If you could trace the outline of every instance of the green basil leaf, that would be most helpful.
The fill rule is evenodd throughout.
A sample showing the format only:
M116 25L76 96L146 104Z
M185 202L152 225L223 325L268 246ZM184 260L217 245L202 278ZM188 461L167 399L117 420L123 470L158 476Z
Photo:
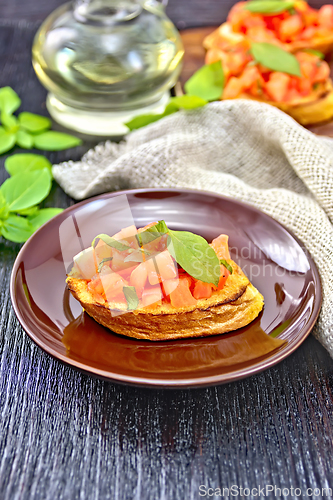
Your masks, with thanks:
M225 82L224 73L221 61L218 61L211 64L202 66L185 84L185 90L187 94L197 96L208 101L213 101L221 98Z
M48 169L51 176L52 174L51 169L52 165L50 161L44 156L30 153L24 153L22 154L15 154L8 157L5 162L5 168L10 175L12 176L23 172L39 170Z
M30 149L33 147L34 141L32 136L23 130L18 130L17 134L16 135L16 141L18 145L22 148L26 149Z
M124 286L123 288L123 292L125 296L127 302L128 310L134 310L138 307L139 303L139 300L134 286Z
M42 201L49 193L51 186L51 181L49 173L47 169L39 171L27 172L13 176L8 179L1 185L0 190L9 206L10 211L16 211L31 207Z
M4 153L8 151L15 145L16 141L16 134L14 133L5 132L0 134L0 154Z
M0 110L4 112L4 113L11 114L19 108L21 104L21 101L19 97L16 93L12 88L7 86L0 89Z
M45 208L39 210L35 213L28 217L29 222L30 222L34 229L35 230L51 219L55 216L64 211L60 208Z
M100 239L109 246L119 251L125 251L131 249L131 247L122 243L119 241L105 234L99 234L99 235L95 237L92 243L92 247L93 245L94 249L98 242L97 240Z
M28 112L23 112L19 114L18 118L20 126L32 133L39 133L50 128L52 124L51 120L49 118L39 115Z
M211 283L218 286L220 275L220 267L219 260L214 250L209 245L205 239L198 235L189 232L181 231L175 231L169 230L168 249L171 254L179 265L191 276L204 282Z
M16 132L19 130L18 121L16 117L17 116L11 115L3 111L1 113L1 121L4 126L8 131L9 132Z
M55 131L48 131L35 136L34 137L34 146L38 149L51 151L55 151L62 150L75 147L81 144L83 142L78 138L71 135Z
M266 14L278 14L282 12L286 11L294 7L296 1L290 0L254 0L246 2L244 9L249 11L253 13Z
M315 55L319 58L323 60L325 57L325 55L321 52L317 50L309 48L307 49L301 49L305 52Z
M265 42L261 43L252 43L251 49L250 49L253 56L256 61L269 69L276 71L282 72L301 77L300 65L298 61L294 55L280 48L275 45L268 43Z
M10 215L4 222L1 231L3 236L7 239L14 242L19 243L25 242L29 237L33 234L34 230L32 226L26 218L15 215Z
M103 258L101 262L99 263L98 268L98 273L100 273L104 264L107 262L112 260L114 258L112 257L105 257L107 258Z
M231 274L233 273L233 269L231 265L225 260L224 259L220 259L220 264L224 266L230 273Z

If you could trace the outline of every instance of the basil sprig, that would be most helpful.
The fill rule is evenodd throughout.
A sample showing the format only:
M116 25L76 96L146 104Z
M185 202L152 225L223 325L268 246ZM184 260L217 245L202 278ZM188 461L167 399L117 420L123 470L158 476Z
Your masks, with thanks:
M224 259L220 259L220 264L224 266L230 273L231 274L233 273L233 269L231 265Z
M138 307L139 303L139 300L134 286L124 286L123 288L123 292L125 296L127 303L127 308L129 311L134 310Z
M0 89L0 154L7 152L16 144L22 148L27 149L34 147L38 149L54 151L66 149L80 145L82 141L76 137L68 134L50 130L52 123L49 118L29 112L21 112L17 117L12 114L21 106L21 100L14 90L10 87L4 87Z
M105 234L99 234L99 235L95 237L91 245L95 248L97 244L99 239L101 240L109 246L119 251L124 251L129 250L132 248L130 246L126 245L115 239Z
M6 159L5 167L11 177L4 182L0 188L0 236L17 243L21 243L25 241L42 225L63 210L59 208L44 208L40 209L37 205L46 198L51 188L52 178L50 163L44 156L30 154L26 155L17 154Z
M286 51L275 45L269 43L263 42L261 43L257 42L253 42L250 50L253 57L256 62L261 64L271 70L281 72L287 73L296 76L301 77L300 65L296 57L292 54Z
M295 4L295 0L254 0L246 2L244 9L250 11L251 13L255 13L267 15L271 15L278 14L285 11L289 10L293 8Z
M168 249L170 253L176 261L188 274L194 278L208 283L212 283L217 286L219 282L220 274L220 265L218 257L212 247L210 247L206 240L200 236L186 231L178 231L170 230L167 226L164 220L155 225L140 234L144 237L145 232L157 237L167 233L168 237Z

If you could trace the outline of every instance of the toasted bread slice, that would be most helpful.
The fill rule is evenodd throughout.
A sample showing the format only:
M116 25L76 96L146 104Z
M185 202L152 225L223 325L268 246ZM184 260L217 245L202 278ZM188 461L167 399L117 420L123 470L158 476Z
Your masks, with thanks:
M234 271L228 278L222 290L213 292L211 298L198 300L195 306L190 306L176 309L170 303L158 305L154 307L142 307L130 312L126 312L126 306L122 304L98 304L88 289L87 281L71 277L67 277L67 285L72 294L81 304L84 310L99 323L115 332L123 335L140 339L146 339L155 341L214 335L232 331L247 325L257 317L264 305L263 297L251 283L236 263L228 260ZM116 315L112 314L111 310L123 313Z

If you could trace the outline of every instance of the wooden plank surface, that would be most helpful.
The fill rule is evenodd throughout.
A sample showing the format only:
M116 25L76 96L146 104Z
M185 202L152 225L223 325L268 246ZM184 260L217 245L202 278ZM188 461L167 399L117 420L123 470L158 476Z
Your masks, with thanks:
M152 390L122 386L93 378L63 365L40 350L25 333L15 317L9 297L9 283L12 266L20 245L0 240L0 500L199 500L199 486L227 488L232 486L254 488L271 485L281 488L301 488L305 499L307 488L333 488L333 393L333 360L311 335L296 352L277 366L267 371L236 383L204 389L178 390ZM22 23L9 26L0 23L0 43L1 57L0 86L11 85L22 98L22 110L45 114L45 91L36 79L30 61L30 49L36 25ZM52 162L79 158L95 141L91 141L76 149L57 153L46 153ZM74 202L55 185L45 204L66 207ZM0 184L6 177L3 155L0 159Z

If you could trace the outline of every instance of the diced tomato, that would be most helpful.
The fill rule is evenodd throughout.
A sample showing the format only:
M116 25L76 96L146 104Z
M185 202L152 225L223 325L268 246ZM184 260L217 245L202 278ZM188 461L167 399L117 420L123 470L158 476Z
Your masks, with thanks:
M220 273L221 271L219 282L217 289L220 290L222 290L230 274L229 270L228 269L227 270L225 266L221 265L220 268Z
M256 27L248 30L247 34L251 39L251 40L262 43L263 42L269 43L273 43L277 45L281 45L281 43L278 39L275 33L271 30L267 30L266 28L262 27Z
M278 102L283 102L287 93L289 84L291 79L289 75L279 72L272 72L270 76L269 80L265 85L265 89L268 95L273 101Z
M316 69L312 82L314 83L326 81L329 78L330 74L330 70L329 65L324 61L320 61L319 58L316 64Z
M192 293L195 299L197 299L210 298L212 294L212 287L210 283L206 283L199 280L195 280L194 288Z
M97 263L98 265L103 259L107 258L111 258L112 256L112 247L111 247L102 241L104 240L99 240L95 248L95 252Z
M293 41L296 37L303 29L303 24L301 16L299 14L295 14L282 21L279 28L279 38L284 42L288 42Z
M124 269L120 271L118 271L118 274L123 278L127 280L129 280L130 277L132 273L138 266L139 265L131 265L133 266Z
M242 92L242 81L239 79L241 78L231 77L228 82L227 82L223 91L223 99L233 99L239 97L239 96Z
M250 66L246 67L243 73L240 78L243 84L243 88L244 90L248 90L253 84L259 80L262 80L262 84L263 86L264 82L260 74L257 66Z
M262 16L260 15L252 14L252 15L245 18L243 22L243 25L246 29L247 30L251 28L258 27L266 28L266 24Z
M166 280L163 284L166 294L170 296L171 305L178 308L196 305L196 300L191 293L190 288L189 280L180 276L178 280Z
M319 19L318 11L314 9L307 5L303 12L301 13L302 17L303 23L306 28L316 26L318 25Z
M137 294L139 298L141 297L146 283L147 281L148 273L146 265L146 263L144 262L140 264L132 271L130 278L130 285L135 287Z
M318 15L318 19L319 25L326 28L331 29L333 28L333 5L323 5L319 10Z
M128 286L128 282L122 278L119 274L113 272L113 273L105 275L100 275L100 277L104 292L105 296L108 301L113 298L120 293L121 293L124 286Z
M149 306L155 304L157 305L161 303L162 299L162 291L160 286L156 286L143 290L142 297L142 304L144 307Z
M95 281L90 281L87 286L90 293L93 295L94 301L100 304L104 304L105 301L102 295L103 291L103 287L100 280L93 280Z
M284 12L276 15L264 16L263 15L263 19L266 25L267 29L275 31L277 31L277 29L283 20L289 17L289 12Z
M316 28L313 26L308 26L300 35L300 39L303 40L312 40L316 35Z
M218 258L221 259L229 260L230 259L230 255L228 245L228 236L223 234L221 234L211 242L210 246L213 248Z
M234 49L236 50L232 52L229 52L228 64L228 68L230 75L235 76L236 76L240 75L243 70L245 66L250 60L250 58L242 48L238 49Z
M90 248L85 249L78 254L74 258L74 263L78 269L83 279L90 279L96 274L97 270L97 265L95 253L93 247L88 247Z
M244 26L244 20L251 15L251 13L243 8L246 4L246 2L237 2L231 9L228 15L227 21L231 26L233 31L236 32L240 32Z
M168 250L164 250L164 251L157 254L152 258L151 258L146 261L146 265L148 273L148 280L151 285L155 285L162 281L175 278L177 275L177 270L173 260Z

